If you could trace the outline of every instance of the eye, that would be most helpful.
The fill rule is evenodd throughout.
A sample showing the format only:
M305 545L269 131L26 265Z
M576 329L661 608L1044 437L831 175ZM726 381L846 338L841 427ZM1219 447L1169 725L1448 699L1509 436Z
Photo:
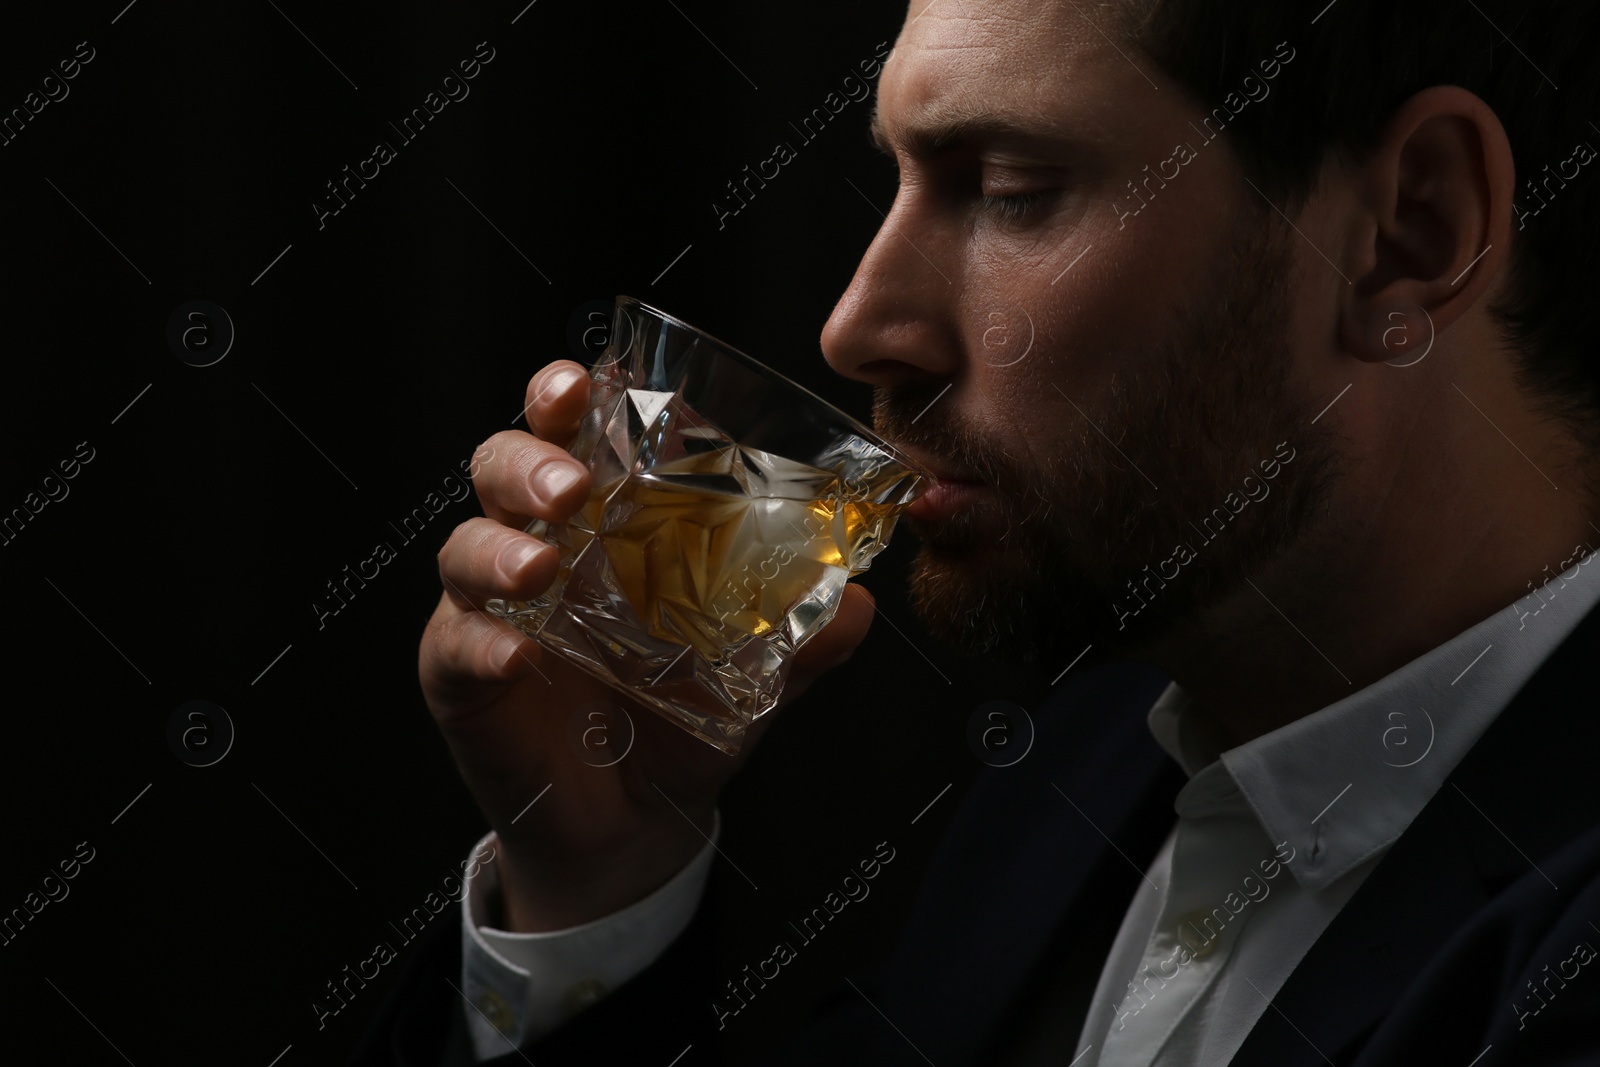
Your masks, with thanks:
M1002 196L980 194L977 199L980 210L1005 223L1014 224L1023 222L1030 218L1043 203L1047 197L1047 193L1036 191L1026 193Z

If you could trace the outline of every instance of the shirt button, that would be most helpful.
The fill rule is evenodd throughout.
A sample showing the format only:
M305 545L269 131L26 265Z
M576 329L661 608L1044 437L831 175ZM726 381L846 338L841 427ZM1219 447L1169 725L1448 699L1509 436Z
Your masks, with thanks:
M516 1020L509 1004L500 994L492 990L487 990L479 996L476 1005L493 1027L508 1038L516 1029Z
M609 991L607 986L598 979L590 978L575 983L569 987L562 999L561 1008L564 1017L569 1018L589 1007L604 997Z
M1215 927L1215 918L1210 912L1196 911L1188 911L1178 916L1175 922L1175 929L1180 945L1186 947L1193 959L1203 959L1215 952L1222 938L1222 931L1211 932L1206 925L1208 921Z

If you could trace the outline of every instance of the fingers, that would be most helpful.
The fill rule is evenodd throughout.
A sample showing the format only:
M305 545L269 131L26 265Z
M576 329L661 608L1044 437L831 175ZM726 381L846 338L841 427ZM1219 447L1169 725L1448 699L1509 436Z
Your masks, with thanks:
M487 599L527 600L547 590L560 566L557 548L521 531L533 517L556 523L569 519L588 500L590 473L562 446L573 436L587 406L589 377L582 364L560 359L541 369L528 384L524 409L533 434L510 430L495 434L475 452L473 484L486 517L459 524L438 556L443 594L419 646L419 676L430 707L442 718L479 710L500 695L508 683L537 670L541 654L536 643L508 623L481 611Z
M463 611L443 597L425 632L419 648L419 677L428 705L439 718L456 717L476 711L497 697L508 683L536 671L541 654L537 643L504 621L476 611Z
M539 370L530 381L526 392L524 412L533 432L504 431L491 437L475 452L473 484L486 515L500 522L522 528L532 517L558 522L569 517L587 499L587 471L563 446L571 440L587 406L590 382L585 367L571 360L557 360Z
M528 600L544 592L555 578L559 565L559 550L551 544L488 518L473 518L457 526L438 555L439 573L446 597L459 609L480 610L488 599Z
M561 446L521 431L507 430L495 434L478 451L488 454L473 479L473 485L485 514L496 522L521 528L532 518L564 522L581 507L588 497L590 478L588 470Z
M524 413L535 436L564 445L572 438L587 406L589 381L588 371L580 364L571 360L557 360L543 368L533 376L527 388Z

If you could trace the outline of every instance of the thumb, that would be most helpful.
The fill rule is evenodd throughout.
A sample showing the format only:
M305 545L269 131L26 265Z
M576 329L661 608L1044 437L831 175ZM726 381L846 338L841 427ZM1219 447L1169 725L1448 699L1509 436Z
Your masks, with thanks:
M796 658L796 668L811 673L818 673L843 664L850 659L867 634L875 614L875 599L869 590L859 584L846 584L835 617L801 649Z

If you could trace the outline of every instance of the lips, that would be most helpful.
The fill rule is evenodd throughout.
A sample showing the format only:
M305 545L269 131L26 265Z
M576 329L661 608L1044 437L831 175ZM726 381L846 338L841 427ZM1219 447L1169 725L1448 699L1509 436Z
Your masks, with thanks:
M972 506L982 493L989 491L988 483L974 473L911 448L896 446L899 451L909 459L934 475L934 480L908 508L905 514L908 518L925 522L935 522L947 519Z

